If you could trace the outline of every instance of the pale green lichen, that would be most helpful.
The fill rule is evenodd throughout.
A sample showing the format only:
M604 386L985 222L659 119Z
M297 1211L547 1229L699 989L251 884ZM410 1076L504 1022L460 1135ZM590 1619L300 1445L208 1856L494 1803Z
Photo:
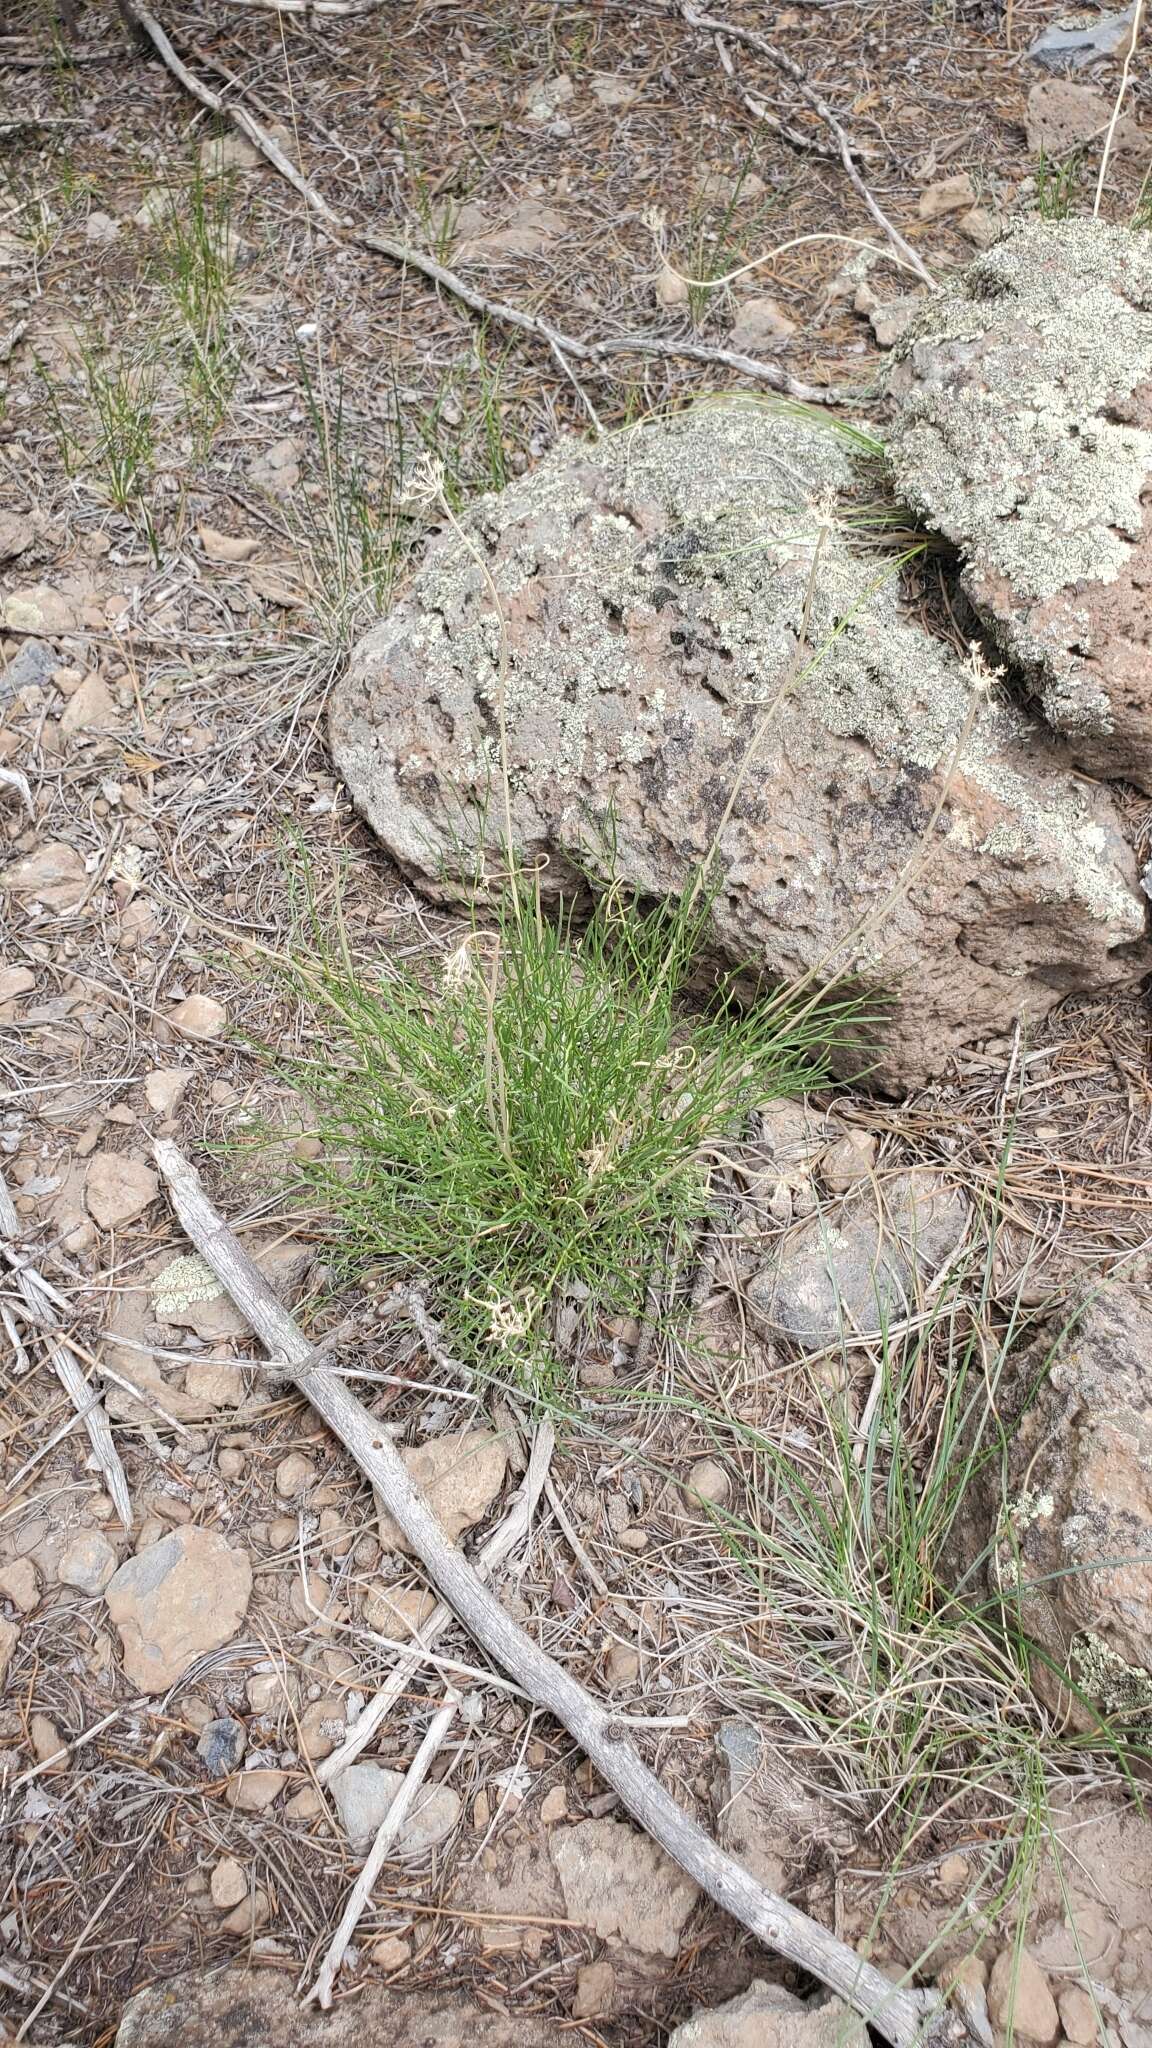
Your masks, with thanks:
M212 1300L223 1294L224 1289L206 1262L196 1254L177 1257L154 1278L149 1289L157 1318L162 1321L198 1302Z
M1093 1632L1086 1631L1072 1644L1071 1669L1078 1688L1095 1708L1107 1719L1122 1719L1129 1735L1152 1733L1152 1672L1130 1664Z
M890 382L901 403L888 447L899 487L935 527L957 543L981 573L1000 571L1023 598L1044 599L1080 580L1111 581L1120 573L1142 528L1141 494L1152 471L1152 435L1116 416L1134 391L1152 380L1152 250L1149 236L1087 220L1027 224L977 258L924 311L899 346ZM1089 723L1093 707L1077 693L1074 714Z

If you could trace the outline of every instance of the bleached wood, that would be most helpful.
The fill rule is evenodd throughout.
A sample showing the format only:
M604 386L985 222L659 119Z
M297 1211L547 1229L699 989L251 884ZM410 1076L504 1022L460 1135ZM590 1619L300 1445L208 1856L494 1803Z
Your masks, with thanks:
M460 1550L448 1540L387 1435L341 1379L317 1363L318 1354L215 1210L190 1163L172 1142L158 1139L152 1148L178 1216L192 1242L227 1290L275 1360L354 1458L446 1601L489 1657L566 1728L635 1819L704 1892L770 1948L807 1971L847 2002L896 2048L954 2040L962 2030L934 1996L894 1984L823 1926L764 1887L683 1810L632 1747L626 1723L594 1698L514 1621Z
M413 1649L399 1658L385 1683L363 1709L341 1746L317 1766L316 1775L320 1783L330 1783L361 1754L394 1706L428 1662L426 1652L455 1619L452 1609L441 1600L413 1635ZM542 1487L545 1483L554 1445L554 1430L546 1419L536 1432L524 1481L509 1513L481 1547L472 1567L482 1577L487 1577L527 1536Z

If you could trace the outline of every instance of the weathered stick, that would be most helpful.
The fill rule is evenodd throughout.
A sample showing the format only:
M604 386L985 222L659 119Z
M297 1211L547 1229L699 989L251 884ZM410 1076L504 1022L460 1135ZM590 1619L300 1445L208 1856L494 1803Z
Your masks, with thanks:
M782 50L756 31L700 11L688 0L669 0L672 6L689 26L739 42L763 57L793 83L800 95L830 130L835 140L838 156L846 175L874 220L903 261L933 290L940 289L920 256L888 218L865 182L856 164L847 135L829 106L810 84L800 66Z
M483 293L429 255L341 216L296 166L273 136L242 106L222 98L182 61L161 25L140 0L119 0L122 11L150 42L173 77L205 108L229 119L293 187L334 236L381 255L404 268L415 270L484 318L534 337L560 357L596 366L620 354L643 354L666 359L681 359L732 369L797 401L810 404L837 404L849 396L835 388L810 385L793 377L780 366L727 349L682 340L630 335L591 342L567 335L537 315Z
M365 1706L341 1746L317 1766L316 1777L323 1785L332 1782L364 1750L395 1704L427 1662L425 1652L455 1619L451 1608L441 1600L414 1635L414 1648L400 1657L383 1686ZM537 1428L524 1481L508 1515L481 1547L473 1567L484 1578L515 1549L528 1532L541 1489L545 1485L554 1444L554 1431L547 1419Z
M933 1997L894 1984L821 1925L763 1887L683 1810L631 1747L625 1723L599 1703L514 1622L462 1553L448 1540L389 1438L340 1377L324 1370L313 1347L213 1207L191 1165L170 1140L155 1140L152 1150L183 1228L277 1363L351 1454L442 1594L480 1646L539 1704L562 1723L637 1821L709 1896L768 1946L812 1974L857 2010L896 2048L946 2040L955 2028Z
M345 1954L388 1853L396 1839L455 1716L460 1701L451 1693L430 1724L406 1775L378 1829L364 1865L354 1885L315 1982L303 2002L318 2001L323 2010L331 2008L332 1990Z

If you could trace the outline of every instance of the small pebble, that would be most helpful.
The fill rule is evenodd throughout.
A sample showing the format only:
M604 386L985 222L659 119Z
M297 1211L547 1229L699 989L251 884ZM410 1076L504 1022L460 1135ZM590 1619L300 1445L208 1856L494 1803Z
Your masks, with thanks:
M229 1717L209 1719L202 1729L195 1751L211 1777L218 1778L226 1776L238 1769L246 1749L247 1733L242 1723Z
M57 1568L58 1578L62 1584L90 1594L102 1592L116 1571L117 1557L106 1537L97 1529L80 1529L72 1538L60 1556Z
M698 1511L701 1502L721 1507L727 1500L730 1492L730 1482L727 1472L718 1462L710 1458L703 1458L695 1461L688 1473L684 1491L686 1503L690 1509L694 1508Z
M402 1968L409 1962L411 1955L410 1945L399 1937L387 1935L378 1938L372 1945L371 1956L374 1965L387 1972L393 1972Z
M222 1478L232 1480L241 1478L246 1468L246 1459L243 1452L235 1449L223 1449L218 1453L217 1468Z
M256 1813L265 1811L281 1792L287 1780L287 1771L271 1768L256 1768L251 1770L239 1772L232 1780L227 1788L225 1796L229 1804L238 1811Z
M289 1453L277 1466L275 1476L276 1493L284 1500L295 1499L315 1481L316 1469L312 1461L299 1453Z
M1094 2048L1099 2032L1099 2019L1095 2003L1090 1993L1082 1985L1069 1985L1059 1993L1057 2002L1064 2035L1075 2048Z
M306 1785L286 1803L284 1809L284 1819L301 1822L306 1822L325 1812L324 1800L314 1786Z
M270 1904L267 1893L260 1886L255 1886L250 1896L246 1897L220 1924L224 1931L241 1936L249 1936L266 1924L270 1916Z
M613 1688L629 1686L635 1683L640 1671L640 1659L638 1653L630 1647L622 1644L613 1644L608 1651L605 1661L605 1671L608 1682Z
M567 1794L565 1786L559 1785L550 1789L542 1801L540 1807L540 1820L547 1825L557 1824L567 1818Z
M40 1584L39 1575L33 1562L27 1558L16 1558L0 1567L0 1598L8 1601L21 1613L29 1613L36 1607L40 1595Z
M46 1775L58 1775L68 1771L68 1757L56 1755L65 1747L65 1739L52 1719L41 1713L33 1713L30 1718L29 1731L33 1750L38 1762L46 1767ZM55 1762L47 1762L52 1757L58 1757Z
M247 1897L248 1887L246 1875L241 1865L234 1858L224 1857L215 1866L211 1874L210 1893L213 1904L221 1910L231 1910Z

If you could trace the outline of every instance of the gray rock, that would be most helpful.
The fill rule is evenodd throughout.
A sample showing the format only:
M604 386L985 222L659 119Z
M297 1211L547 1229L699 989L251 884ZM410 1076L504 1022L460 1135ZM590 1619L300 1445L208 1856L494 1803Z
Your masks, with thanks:
M219 1717L204 1724L195 1750L211 1778L224 1777L237 1770L244 1756L247 1740L247 1734L243 1724L230 1717Z
M1024 55L1047 70L1058 72L1083 69L1117 54L1131 33L1136 11L1136 0L1122 11L1100 13L1089 18L1059 16L1045 27L1029 46Z
M1061 994L1134 978L1146 912L1120 819L1106 793L1070 778L1066 753L1046 742L902 609L898 583L836 518L836 503L859 485L855 442L835 428L786 419L765 406L730 402L607 436L590 449L563 447L498 497L478 499L463 517L469 545L451 533L431 551L404 600L360 644L332 701L332 750L356 804L400 865L434 897L468 894L480 848L503 869L499 726L502 648L512 833L516 849L554 891L609 868L649 897L679 900L719 841L711 933L718 952L759 975L790 977L850 970L887 1001L879 1075L900 1084L940 1071L956 1046L1044 1015ZM500 596L502 627L491 602L489 574Z
M24 688L49 682L55 670L62 665L62 656L43 641L30 638L24 641L10 661L0 672L0 702L15 695Z
M790 1234L777 1261L753 1277L747 1288L748 1303L757 1322L807 1352L872 1338L909 1316L922 1299L923 1290L955 1254L965 1234L969 1211L963 1198L935 1172L920 1168L876 1183L808 1219Z
M1152 526L1146 510L1152 491L1152 239L1145 233L1085 219L1020 225L977 258L925 306L900 345L886 385L898 411L887 445L896 486L910 504L961 550L963 586L1009 654L1033 684L1050 727L1067 736L1076 762L1093 773L1124 777L1152 790Z
M830 1997L809 2006L782 1988L756 1981L743 1993L715 2010L697 2013L672 2033L667 2048L868 2048L869 2037L865 2024L840 2001Z
M395 1993L369 1981L359 1987L354 1998L339 2001L328 2014L298 2002L292 1977L275 1970L228 1969L212 1974L197 1972L150 1986L132 1998L121 2019L115 2048L255 2048L365 2048L366 2043L387 2043L389 2048L555 2048L555 2027L548 2022L497 2014L460 1994Z
M61 1552L57 1565L57 1577L62 1584L90 1594L97 1594L103 1591L114 1574L117 1564L116 1552L101 1531L94 1528L78 1529Z
M354 1763L336 1777L331 1788L337 1809L353 1851L360 1852L369 1847L402 1784L403 1774L372 1763ZM393 1853L398 1857L419 1857L443 1841L456 1825L461 1813L461 1799L449 1786L427 1785L417 1795L414 1808L399 1831Z
M1122 1715L1131 1734L1152 1731L1152 1306L1138 1289L1113 1282L1101 1288L1023 1353L999 1395L1008 1447L1008 1515L1005 1523L999 1482L986 1481L983 1524L973 1531L974 1548L987 1544L990 1524L998 1538L990 1568L993 1586L1018 1601L1021 1623L1045 1654L1033 1659L1032 1682L1040 1695L1082 1729L1094 1724L1093 1706L1106 1715ZM1066 1670L1082 1698L1060 1683Z

